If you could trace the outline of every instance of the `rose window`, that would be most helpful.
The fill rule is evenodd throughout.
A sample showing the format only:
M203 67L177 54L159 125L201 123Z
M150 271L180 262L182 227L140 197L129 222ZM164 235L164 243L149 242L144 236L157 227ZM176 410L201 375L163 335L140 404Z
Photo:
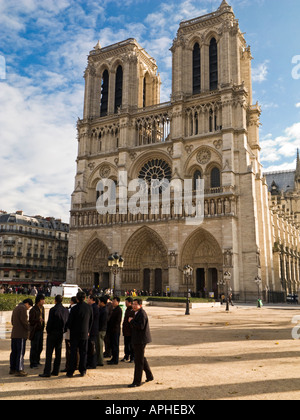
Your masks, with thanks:
M168 163L163 160L159 159L152 159L145 164L140 171L139 175L139 179L145 180L150 187L152 182L153 189L156 190L159 188L160 192L165 190L167 188L172 177L172 171Z

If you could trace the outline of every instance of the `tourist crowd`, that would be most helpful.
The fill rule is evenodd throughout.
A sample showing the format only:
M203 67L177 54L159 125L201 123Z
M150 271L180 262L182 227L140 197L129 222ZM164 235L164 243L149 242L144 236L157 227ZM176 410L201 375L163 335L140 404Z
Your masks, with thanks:
M55 296L55 306L50 309L48 323L45 322L45 295L40 293L36 297L34 306L32 299L27 298L14 309L12 316L12 327L10 365L10 374L22 377L27 376L24 366L24 359L28 337L31 343L30 352L30 368L34 369L40 366L40 360L43 347L43 340L45 328L47 333L46 348L46 359L43 373L38 376L45 378L59 375L59 372L65 372L67 377L72 378L75 371L79 370L80 376L85 376L87 369L95 369L99 366L104 366L104 358L111 358L107 361L107 365L117 365L119 361L120 336L122 331L124 338L124 356L120 362L135 362L135 369L134 380L130 387L140 386L144 370L146 374L146 382L153 381L153 376L145 355L145 347L151 340L148 318L142 306L142 300L137 297L128 296L125 301L126 309L123 320L120 299L117 295L112 299L107 295L98 297L93 294L89 294L86 301L86 294L81 291L76 296L71 298L69 309L65 308L62 303L63 299L61 295ZM66 364L61 371L62 341L65 340L66 358ZM53 351L56 357L52 366ZM29 320L26 312L30 309Z

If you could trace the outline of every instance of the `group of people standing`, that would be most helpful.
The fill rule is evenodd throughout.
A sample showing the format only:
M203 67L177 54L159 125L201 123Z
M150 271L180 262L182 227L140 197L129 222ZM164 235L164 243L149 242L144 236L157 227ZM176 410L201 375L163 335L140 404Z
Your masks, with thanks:
M135 362L135 370L133 383L129 387L141 386L143 370L146 374L146 382L153 381L153 376L145 355L145 347L151 340L148 317L142 306L142 299L129 297L125 299L126 309L124 319L122 324L122 310L120 306L120 298L116 296L111 301L108 296L98 297L90 295L87 300L84 292L79 292L76 297L71 298L69 310L62 305L63 298L59 295L55 297L55 306L50 309L47 326L45 322L45 312L44 308L45 296L41 294L37 294L34 307L31 299L26 299L15 308L12 315L12 340L10 362L10 373L19 376L27 376L24 367L24 358L27 338L31 339L30 362L30 368L34 369L40 365L40 358L43 347L43 333L46 326L47 337L46 346L46 358L44 372L38 376L45 378L59 375L61 362L62 344L65 338L66 350L66 367L60 372L65 372L67 377L72 378L75 371L79 370L81 376L85 376L87 369L93 369L104 365L104 357L111 357L107 364L114 365L119 363L119 351L121 328L121 323L124 337L124 356L122 362ZM52 367L52 362L53 352L55 352L55 359ZM26 312L31 308L29 315L29 321Z

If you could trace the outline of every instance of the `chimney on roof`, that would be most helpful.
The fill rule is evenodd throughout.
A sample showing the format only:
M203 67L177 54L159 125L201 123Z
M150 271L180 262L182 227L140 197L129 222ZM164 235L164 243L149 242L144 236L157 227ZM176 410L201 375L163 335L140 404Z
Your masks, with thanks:
M24 212L21 210L17 211L16 210L16 214L22 216L24 215Z

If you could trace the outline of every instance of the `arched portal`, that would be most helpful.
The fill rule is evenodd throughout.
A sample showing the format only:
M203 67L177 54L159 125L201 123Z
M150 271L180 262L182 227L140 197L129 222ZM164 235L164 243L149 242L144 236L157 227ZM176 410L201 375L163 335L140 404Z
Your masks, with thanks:
M214 236L204 229L200 228L190 235L183 247L181 262L182 267L189 264L194 268L192 283L188 286L198 297L208 297L210 293L214 293L215 298L223 291L218 288L218 281L223 269L223 260L222 251L217 241ZM187 287L186 281L182 275L181 286L182 291L185 291Z
M168 284L168 255L167 248L159 234L147 227L142 227L130 237L123 251L123 256L125 260L125 266L122 275L122 288L130 290L136 289L139 290L143 290L147 287L149 287L148 292L151 291L154 293L161 294L164 290L164 286Z
M88 244L82 253L80 264L79 275L79 285L84 288L91 288L95 286L100 289L105 289L109 287L109 271L107 266L107 262L109 254L109 251L105 244L98 238L95 238Z

